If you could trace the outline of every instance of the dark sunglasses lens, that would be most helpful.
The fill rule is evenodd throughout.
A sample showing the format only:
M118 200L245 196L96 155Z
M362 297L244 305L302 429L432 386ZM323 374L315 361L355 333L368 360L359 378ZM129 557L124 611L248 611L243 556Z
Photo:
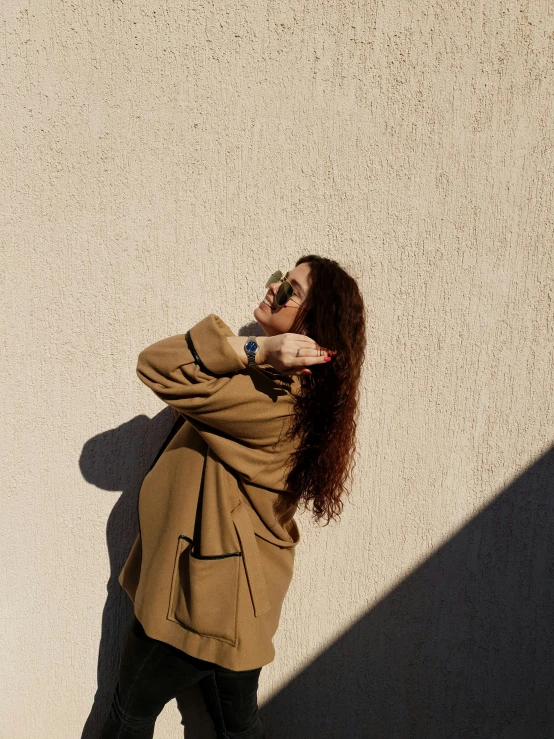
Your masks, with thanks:
M289 301L293 294L293 290L292 286L287 281L282 282L275 298L277 305L281 306L282 305Z
M268 280L265 285L265 287L269 287L272 283L279 281L282 277L282 273L279 269L278 271L274 272Z

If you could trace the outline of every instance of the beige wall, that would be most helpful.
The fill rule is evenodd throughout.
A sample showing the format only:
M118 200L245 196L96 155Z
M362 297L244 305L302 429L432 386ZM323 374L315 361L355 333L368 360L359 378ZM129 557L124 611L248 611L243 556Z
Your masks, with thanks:
M259 695L271 739L365 739L523 738L552 736L554 647L551 639L554 511L552 503L553 269L553 72L554 14L546 2L315 2L185 3L6 0L1 13L2 358L3 396L2 635L0 735L4 739L94 739L111 693L130 605L115 580L136 530L134 508L140 479L170 423L166 409L134 376L139 350L215 312L240 333L247 329L269 273L310 251L337 259L359 279L366 300L369 329L354 487L340 524L317 529L302 515L296 572L275 642L277 659L262 671ZM183 736L175 701L157 720L155 739ZM191 710L187 737L207 737L205 718Z

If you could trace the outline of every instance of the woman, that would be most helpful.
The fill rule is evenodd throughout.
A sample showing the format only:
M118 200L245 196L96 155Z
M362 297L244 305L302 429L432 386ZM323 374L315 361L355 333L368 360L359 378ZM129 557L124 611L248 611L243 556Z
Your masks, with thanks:
M275 658L272 638L277 630L282 604L292 577L294 554L300 536L294 515L300 504L310 503L316 521L325 518L327 523L340 514L354 450L359 379L365 351L364 303L356 282L333 260L310 254L301 258L288 274L274 273L266 284L268 292L253 314L266 335L257 337L236 336L217 314L210 314L185 332L157 342L138 354L137 375L178 416L174 426L143 481L139 497L139 533L118 579L134 604L134 616L122 653L119 680L101 739L151 739L157 717L167 702L197 682L219 738L264 739L256 700L260 669Z

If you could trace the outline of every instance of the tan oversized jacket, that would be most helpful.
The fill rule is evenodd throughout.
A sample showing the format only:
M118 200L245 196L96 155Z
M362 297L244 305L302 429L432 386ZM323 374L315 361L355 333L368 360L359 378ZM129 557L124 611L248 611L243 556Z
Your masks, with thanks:
M188 335L178 334L152 344L138 355L137 376L162 400L186 418L145 477L139 493L139 534L119 576L119 582L134 603L134 612L149 636L170 644L191 655L236 670L256 669L274 660L275 653L272 638L277 630L282 604L292 577L295 547L300 535L292 510L286 523L279 525L272 507L278 493L284 489L285 464L294 447L281 439L292 417L294 397L300 386L299 378L282 375L268 364L245 367L225 337L235 335L219 316L211 313L190 328Z

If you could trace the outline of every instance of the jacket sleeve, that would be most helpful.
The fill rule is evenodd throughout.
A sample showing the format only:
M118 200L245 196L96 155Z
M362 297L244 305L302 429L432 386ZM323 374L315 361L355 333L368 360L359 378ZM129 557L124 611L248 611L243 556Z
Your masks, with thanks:
M258 484L263 484L264 476L259 473L265 468L274 469L285 450L276 445L292 412L291 391L272 388L270 379L254 382L251 367L247 369L225 337L235 335L219 316L212 313L191 327L188 332L196 357L189 347L185 334L178 334L158 341L139 353L136 371L138 377L163 401L186 417L220 458L248 480L258 478ZM275 474L270 477L275 484Z

